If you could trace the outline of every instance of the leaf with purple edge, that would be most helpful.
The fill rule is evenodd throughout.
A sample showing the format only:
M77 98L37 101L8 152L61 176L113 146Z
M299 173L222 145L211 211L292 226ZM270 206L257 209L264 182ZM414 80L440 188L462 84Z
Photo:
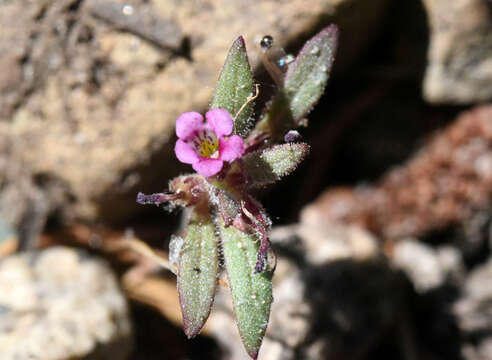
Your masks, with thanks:
M244 39L240 35L233 43L226 59L217 83L213 98L210 107L211 109L216 108L226 109L234 117L237 115L241 108L253 94L253 74L248 59ZM244 137L246 136L252 124L251 116L253 112L254 103L250 102L242 109L240 114L236 118L234 126L234 133Z
M183 319L183 325L185 333L189 338L196 336L201 330L209 315L215 294L218 274L218 241L215 232L215 228L213 223L209 216L199 216L195 213L192 213L184 238L184 242L180 250L178 257L178 268L177 281Z
M252 358L256 360L268 323L272 299L271 269L267 268L265 272L256 273L255 268L260 242L252 235L244 233L233 226L226 227L220 222L220 231L222 239L224 260L233 301L233 306L237 324L244 347Z
M294 119L297 121L306 115L316 104L323 93L329 77L334 60L337 47L339 30L335 25L330 25L308 41L302 48L294 62L290 64L285 79L284 89L290 104L290 108Z

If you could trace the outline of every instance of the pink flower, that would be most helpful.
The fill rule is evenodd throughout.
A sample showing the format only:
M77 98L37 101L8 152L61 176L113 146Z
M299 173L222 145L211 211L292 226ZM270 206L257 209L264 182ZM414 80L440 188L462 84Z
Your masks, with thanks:
M175 154L180 161L192 165L193 169L201 175L207 177L212 176L220 172L223 166L224 160L229 162L241 157L244 152L244 145L243 140L239 135L226 136L230 135L233 129L233 119L227 110L221 109L214 109L209 111L205 114L206 122L203 122L203 116L196 112L187 112L180 115L176 122L176 133L178 137L175 147Z

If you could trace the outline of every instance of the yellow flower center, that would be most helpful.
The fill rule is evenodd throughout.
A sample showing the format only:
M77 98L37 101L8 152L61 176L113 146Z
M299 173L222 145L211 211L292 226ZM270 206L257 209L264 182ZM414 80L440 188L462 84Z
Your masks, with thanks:
M210 158L217 158L219 154L218 152L219 148L219 142L216 135L213 131L206 129L199 131L196 137L192 140L192 144L196 151L199 156Z

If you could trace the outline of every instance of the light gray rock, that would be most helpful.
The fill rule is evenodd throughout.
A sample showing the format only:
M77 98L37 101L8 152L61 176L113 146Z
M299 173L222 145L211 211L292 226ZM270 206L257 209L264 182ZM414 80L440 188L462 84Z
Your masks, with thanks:
M4 360L24 359L43 360L87 359L96 360L123 360L128 357L132 346L131 325L126 301L118 286L117 281L107 265L72 249L61 247L55 247L43 251L23 253L2 259L0 265L0 358Z
M431 34L428 55L428 62L424 82L424 95L427 101L434 103L453 103L462 104L482 102L492 99L492 3L488 0L423 0L428 16Z
M350 259L363 260L372 259L380 255L380 250L378 246L377 239L368 232L356 226L347 226L335 223L315 224L310 224L306 225L302 223L288 226L275 228L271 233L272 241L280 245L295 246L288 242L297 239L302 249L300 249L311 264L323 264L330 261L345 259Z
M395 245L393 251L392 261L395 266L405 272L414 285L417 292L422 293L438 287L444 284L444 282L450 279L458 281L463 278L464 270L463 260L460 253L457 249L450 246L443 246L435 249L430 246L415 239L408 238L398 241Z
M492 259L490 259L484 264L479 266L473 271L469 275L465 283L463 294L459 300L455 303L453 311L457 319L458 325L465 340L463 347L463 355L466 360L479 360L492 358L492 324L491 320L492 314Z

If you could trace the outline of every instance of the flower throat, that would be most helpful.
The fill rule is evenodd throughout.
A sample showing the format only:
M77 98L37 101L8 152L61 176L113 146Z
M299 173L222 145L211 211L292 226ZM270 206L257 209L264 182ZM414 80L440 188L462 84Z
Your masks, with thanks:
M197 133L196 137L192 140L192 144L195 149L200 156L209 158L213 158L217 157L219 148L219 143L216 135L214 132L207 129L202 129Z

